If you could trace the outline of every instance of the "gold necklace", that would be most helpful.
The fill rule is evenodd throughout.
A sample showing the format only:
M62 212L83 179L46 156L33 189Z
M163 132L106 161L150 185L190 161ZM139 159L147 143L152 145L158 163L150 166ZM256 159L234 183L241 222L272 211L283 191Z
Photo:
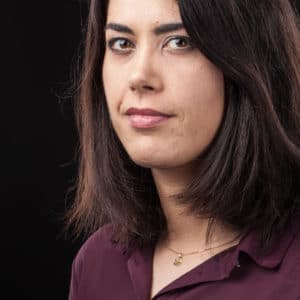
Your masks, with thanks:
M196 254L201 254L205 253L205 252L210 250L219 248L226 245L230 244L234 242L239 243L235 241L231 241L214 246L197 251L186 253L176 251L169 247L165 247L169 250L176 254L178 254L177 255L174 260L173 265L178 266L182 265L183 261L183 257L186 256Z

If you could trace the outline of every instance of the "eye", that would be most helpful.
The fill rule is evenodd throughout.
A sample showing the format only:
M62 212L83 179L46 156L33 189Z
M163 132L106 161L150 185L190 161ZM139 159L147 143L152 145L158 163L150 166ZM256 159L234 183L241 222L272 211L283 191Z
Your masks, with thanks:
M111 50L117 52L127 52L129 49L134 48L134 44L129 40L125 38L120 38L116 37L118 38L113 38L108 41L108 45Z
M167 40L166 45L170 46L169 47L169 48L174 49L182 50L189 49L193 48L189 37L181 36L175 36L177 37L173 37Z

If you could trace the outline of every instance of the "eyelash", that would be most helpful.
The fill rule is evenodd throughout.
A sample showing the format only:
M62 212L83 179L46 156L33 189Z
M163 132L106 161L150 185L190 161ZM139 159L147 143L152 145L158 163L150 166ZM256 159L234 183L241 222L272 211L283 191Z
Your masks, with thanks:
M113 47L115 42L120 41L125 41L126 43L128 42L131 46L135 46L134 45L129 39L126 38L117 37L110 39L107 44L110 50L117 53L126 53L130 51L131 50L125 49L126 50L116 49ZM175 40L179 40L184 41L187 45L186 47L182 48L177 48L178 51L185 51L193 49L193 47L189 37L183 36L175 36L170 38L165 42L164 46L170 42Z

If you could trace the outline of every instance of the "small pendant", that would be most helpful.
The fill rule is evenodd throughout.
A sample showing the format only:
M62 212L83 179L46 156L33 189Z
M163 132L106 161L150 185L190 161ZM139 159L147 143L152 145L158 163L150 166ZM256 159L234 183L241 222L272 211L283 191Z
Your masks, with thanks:
M178 254L178 257L176 257L173 264L176 266L180 266L183 262L183 258L182 254Z

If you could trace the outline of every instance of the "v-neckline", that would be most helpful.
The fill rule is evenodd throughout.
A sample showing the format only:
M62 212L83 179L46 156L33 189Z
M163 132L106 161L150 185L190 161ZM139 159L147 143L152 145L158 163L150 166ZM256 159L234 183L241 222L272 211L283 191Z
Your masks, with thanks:
M150 245L152 246L141 248L136 248L131 254L127 262L128 269L135 292L141 300L155 300L158 296L171 290L195 284L204 281L214 281L221 280L230 275L228 270L237 264L238 254L232 256L237 245L228 248L206 260L180 276L176 278L159 290L155 295L151 296L153 277L153 266L156 244ZM220 262L221 258L224 262L223 257L227 261L228 259L232 262L224 264ZM206 271L202 272L205 267Z
M154 295L150 295L150 300L154 300L158 296L168 291L176 288L180 288L181 286L185 286L194 284L199 281L200 277L198 275L202 274L202 269L206 267L206 265L215 264L215 263L219 264L221 257L228 256L233 254L235 249L238 247L239 243L237 243L210 257L196 265L164 286L157 292ZM151 247L151 255L150 259L151 261L151 265L150 294L151 294L153 281L154 258L156 246ZM224 275L224 272L220 272L223 274L214 278L208 276L205 281L209 281L213 280L215 281L224 279L228 274ZM192 277L195 275L195 278Z

